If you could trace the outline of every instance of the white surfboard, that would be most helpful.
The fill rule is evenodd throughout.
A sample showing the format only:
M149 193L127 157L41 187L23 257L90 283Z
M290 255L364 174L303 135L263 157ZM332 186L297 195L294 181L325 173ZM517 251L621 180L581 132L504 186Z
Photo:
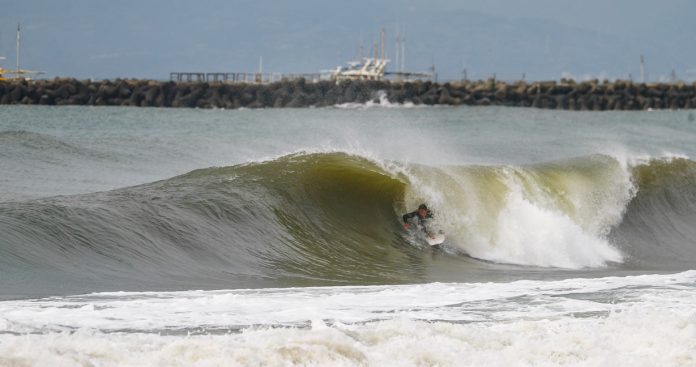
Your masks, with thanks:
M445 235L442 233L433 233L435 234L428 235L427 234L426 239L427 243L431 246L434 246L442 244L445 240Z

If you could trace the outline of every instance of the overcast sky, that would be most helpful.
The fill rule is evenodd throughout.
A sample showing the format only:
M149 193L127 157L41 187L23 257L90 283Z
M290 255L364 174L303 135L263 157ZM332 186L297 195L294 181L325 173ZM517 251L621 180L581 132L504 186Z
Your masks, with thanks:
M406 34L406 68L413 71L422 71L434 64L441 79L460 79L465 69L469 78L485 78L495 74L500 79L558 79L562 76L612 78L639 78L639 55L645 55L647 77L652 80L669 77L673 69L679 79L696 81L696 1L686 0L497 0L475 1L443 0L330 1L326 0L291 1L213 0L191 1L161 0L0 0L0 55L8 58L0 62L4 68L13 68L15 57L15 33L18 22L22 25L22 68L44 70L48 77L106 78L123 77L166 79L171 71L234 72L257 70L262 55L264 72L314 72L335 67L356 57L361 40L366 52L378 38L381 26L387 30L387 55L393 60L397 28Z

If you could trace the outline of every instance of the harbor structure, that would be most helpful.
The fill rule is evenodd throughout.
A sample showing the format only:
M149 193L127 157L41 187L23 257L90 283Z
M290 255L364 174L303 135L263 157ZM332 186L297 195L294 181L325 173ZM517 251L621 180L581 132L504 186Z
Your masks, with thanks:
M436 75L433 68L428 72L410 72L405 70L405 37L401 33L397 32L396 56L397 60L395 71L386 71L391 60L387 58L385 38L387 33L381 28L379 48L375 42L372 48L371 57L364 57L361 43L357 60L349 61L346 65L320 72L312 73L273 73L263 72L263 61L260 57L258 72L170 72L170 81L187 83L198 82L242 83L265 84L303 79L307 82L315 83L330 80L338 84L345 81L382 81L387 80L400 82L420 80L436 81Z
M170 72L170 81L191 83L192 82L198 82L202 83L207 82L234 83L253 84L267 84L285 81L293 81L303 79L306 81L315 83L321 81L330 79L330 75L325 73L270 73L248 72Z

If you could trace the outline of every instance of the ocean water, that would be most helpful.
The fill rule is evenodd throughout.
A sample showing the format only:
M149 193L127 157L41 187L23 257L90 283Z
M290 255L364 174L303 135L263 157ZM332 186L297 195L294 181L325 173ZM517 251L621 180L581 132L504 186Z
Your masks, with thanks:
M213 110L2 106L0 112L0 365L21 366L259 365L372 366L557 366L696 366L696 124L691 111L611 112L575 112L490 107L468 108L399 106L383 102L315 109ZM432 225L446 232L443 249L432 251L417 232L403 231L400 216L421 204L426 202L436 215Z

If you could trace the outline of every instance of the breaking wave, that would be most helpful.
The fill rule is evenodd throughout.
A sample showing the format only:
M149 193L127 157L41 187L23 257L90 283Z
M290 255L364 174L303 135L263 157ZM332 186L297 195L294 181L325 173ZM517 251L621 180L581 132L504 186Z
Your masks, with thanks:
M331 284L377 284L437 280L464 280L466 268L485 267L495 270L506 266L567 268L572 269L611 267L678 269L696 261L694 221L696 217L696 163L685 158L655 159L628 166L609 156L597 155L523 166L432 166L379 161L339 152L293 154L264 162L202 169L162 181L99 193L0 203L0 267L12 270L6 284L30 284L43 290L83 284L94 289L133 287L242 287ZM444 256L435 259L426 245L415 242L401 229L400 216L423 201L435 211L437 225L447 233Z

